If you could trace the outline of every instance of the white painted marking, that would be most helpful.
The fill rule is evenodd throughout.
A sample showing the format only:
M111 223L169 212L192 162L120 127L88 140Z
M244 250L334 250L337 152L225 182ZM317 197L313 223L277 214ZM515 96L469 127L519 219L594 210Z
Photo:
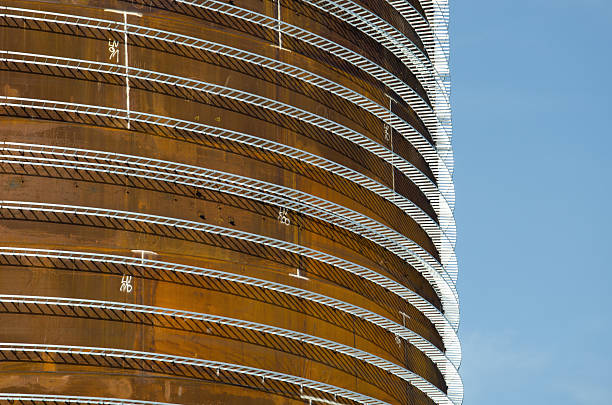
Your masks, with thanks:
M129 293L131 292L133 288L131 284L132 276L124 275L123 274L121 282L120 291L120 292L124 292Z
M128 48L127 25L127 13L124 13L124 50L125 54L124 58L125 64L125 72L126 94L126 102L127 128L130 129L130 96L129 77Z
M125 74L126 96L126 111L127 129L130 129L131 125L130 122L130 99L129 74L129 66L128 43L127 16L130 15L139 17L143 17L141 13L120 10L112 9L104 9L104 11L123 15L124 29L124 58ZM117 47L117 60L118 62L119 52ZM109 52L110 50L110 39L109 41Z
M278 220L280 223L287 226L290 225L290 220L288 216L288 212L287 208L281 207L279 209Z
M158 255L156 252L152 251L136 249L135 250L131 250L132 253L139 253L141 257L142 262L144 265L144 261L145 255L157 256Z
M300 279L305 280L309 280L309 278L301 275L301 271L298 267L296 270L296 273L289 273L290 276Z
M401 314L403 322L403 326L406 327L406 319L410 319L411 317L407 314L401 311L398 312Z
M277 0L277 10L278 30L277 28L278 36L278 46L281 50L282 48L282 43L281 24L281 3L280 5L281 0Z
M114 13L121 14L134 15L132 16L142 17L142 14L137 12L133 12L121 10L105 8L104 11Z
M315 397L311 396L301 395L301 399L310 401L309 402L309 404L312 404L312 402L318 402L333 405L345 405L336 401L333 401L322 398Z
M119 61L119 43L118 41L114 41L110 38L109 37L108 43L109 59L112 60L115 56L117 64Z
M394 149L393 142L393 130L391 127L389 133L389 136L391 152L391 160L392 182L392 190L395 191L395 178L394 173L395 169L394 168L395 164L394 159L395 161L395 154L393 153ZM392 117L392 102L396 102L392 97L387 94L386 96L389 98L389 121L391 121Z

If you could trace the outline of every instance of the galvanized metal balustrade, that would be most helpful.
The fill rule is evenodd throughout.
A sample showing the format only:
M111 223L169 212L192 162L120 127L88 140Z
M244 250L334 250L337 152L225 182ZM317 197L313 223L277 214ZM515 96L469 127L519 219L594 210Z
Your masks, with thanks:
M404 259L413 267L426 277L432 286L441 294L439 284L444 282L439 276L445 277L443 267L433 256L411 239L387 226L360 213L316 196L298 190L251 178L217 170L144 157L100 151L47 145L6 142L0 142L0 163L27 165L91 171L126 176L132 176L202 188L233 194L239 197L252 199L277 206L287 208L348 230L366 238Z
M444 315L431 303L413 291L401 284L368 268L333 255L304 246L281 240L248 232L205 223L163 216L102 208L78 206L74 205L2 200L0 204L0 209L17 211L20 213L29 212L56 213L60 214L89 216L164 226L207 233L249 242L284 251L325 264L332 266L362 278L396 295L415 307L436 325L435 319L441 316L445 319ZM453 356L453 363L460 361L451 349L447 349L447 356Z
M334 83L293 66L289 66L278 61L268 59L261 55L253 55L245 51L238 50L219 44L212 44L206 41L173 33L140 26L127 24L122 27L121 23L107 20L93 19L85 17L41 12L53 18L38 18L39 21L86 26L117 31L130 30L130 35L137 35L208 50L268 67L321 87L327 90L334 87ZM457 266L454 250L456 235L453 213L454 203L454 191L452 179L452 165L449 172L434 165L440 194L429 199L437 210L440 225L446 235L434 238L442 254L445 267L455 282L457 277ZM378 118L388 123L405 136L406 124L402 119L398 120L391 111L383 109L382 118L379 110ZM438 122L430 131L435 132L435 128L441 127L450 128L450 110L447 99L442 101L445 118L443 123ZM450 153L450 139L448 143L438 145L442 153ZM369 102L362 97L359 106L376 106L376 103ZM5 15L11 18L23 18L36 20L36 16ZM35 11L6 7L7 10L29 13L36 13ZM346 96L346 88L334 94ZM355 102L355 92L348 98ZM420 184L416 184L425 189L432 186ZM434 48L438 51L440 49L447 53L447 48ZM412 105L418 114L420 109ZM436 104L441 104L440 100L435 99ZM435 18L441 13L434 13ZM436 110L442 111L439 105ZM447 19L442 22L447 24ZM447 134L451 129L446 129Z
M70 396L64 395L42 394L12 393L0 392L0 401L18 401L22 403L26 401L31 402L37 402L59 404L81 404L104 405L180 405L178 404L168 403L130 399L103 397L81 396Z
M42 305L62 307L69 309L76 308L108 310L126 313L137 313L212 323L236 328L249 330L296 341L302 344L306 344L318 347L359 360L376 367L411 384L423 392L436 404L452 404L444 392L421 376L407 369L373 354L334 341L295 331L249 321L210 314L159 307L111 301L41 296L0 295L0 303Z
M322 162L326 165L316 165L338 175L338 172L333 170L339 166L347 172L346 167L327 161L307 159L313 156L290 147L260 138L233 131L189 121L140 112L132 110L128 111L123 109L53 101L0 96L0 106L5 106L36 109L93 115L122 120L129 116L131 121L162 126L176 130L204 133L209 136L218 137L277 152L288 155L294 151L300 161L317 163ZM447 240L436 222L412 202L397 193L391 192L392 202L405 211L423 228L434 241ZM445 304L445 312L452 323L458 318L458 313L452 307L457 305L457 296L454 283L446 281L447 287L450 295L443 294L441 298ZM374 191L384 196L390 193L379 193L384 190L379 187ZM373 183L358 182L362 185L368 185ZM457 318L453 317L456 312ZM452 280L453 275L449 274ZM444 273L440 273L445 278Z
M412 201L392 188L341 164L309 152L260 137L187 120L130 109L128 86L125 108L34 98L0 95L0 107L9 116L26 116L144 132L186 141L212 139L256 149L324 171L331 178L336 175L397 206L423 229L439 253L438 259L412 239L369 216L304 191L237 174L170 161L97 150L17 142L0 142L0 163L23 168L50 168L122 177L126 180L146 179L148 184L186 186L224 193L293 212L360 236L401 258L424 277L441 300L442 310L403 284L355 262L300 244L226 227L179 218L88 206L25 201L0 201L6 219L45 221L54 216L60 223L86 225L86 221L71 221L73 217L91 218L120 230L136 230L135 223L144 229L177 229L231 239L268 253L277 250L310 260L314 274L326 265L369 282L375 302L386 296L378 286L404 301L401 305L410 304L431 322L442 341L444 351L410 328L364 308L315 292L244 275L164 261L80 251L0 246L0 256L118 265L137 277L136 269L149 269L168 274L183 274L238 284L309 302L357 318L363 334L371 325L411 344L435 364L447 384L447 393L415 372L363 350L309 334L257 322L204 313L111 301L31 295L0 295L0 303L43 305L59 308L80 308L208 322L297 342L354 359L409 383L437 404L460 405L463 399L463 384L460 377L461 350L457 332L459 324L459 306L457 290L456 227L453 213L455 204L450 97L448 0L419 0L423 13L407 0L384 0L412 26L422 43L422 47L385 19L353 0L302 0L314 15L330 15L381 46L405 65L423 87L421 92L371 58L302 27L283 21L280 0L276 17L220 0L175 0L171 3L158 2L154 8L197 18L211 12L259 27L254 29L289 36L309 53L313 47L348 64L352 73L362 72L383 85L392 100L399 96L413 110L432 138L392 111L392 101L385 107L357 83L344 85L306 67L228 45L170 31L129 23L125 13L122 21L0 5L0 18L6 26L40 29L70 35L73 30L89 30L84 36L99 40L109 34L124 38L126 56L129 44L164 51L166 47L180 47L191 59L206 61L210 53L243 63L244 73L253 75L251 69L260 69L313 86L337 98L328 98L330 110L347 102L375 118L384 130L392 130L390 147L329 117L259 94L193 78L129 66L127 58L124 65L13 50L0 50L0 60L9 70L35 73L82 79L91 72L111 84L132 81L142 92L153 88L172 97L184 90L251 106L260 115L282 114L284 122L300 121L326 135L333 134L404 174L427 198L429 213ZM70 363L114 367L118 360L135 362L126 367L137 369L145 363L161 365L147 370L178 367L206 370L198 378L218 380L220 375L241 375L252 387L307 401L338 404L346 402L383 405L387 402L346 389L293 375L243 365L175 355L117 348L39 344L0 343L5 361L65 361ZM176 405L142 400L44 394L0 393L0 401L153 405ZM422 171L393 149L393 130L408 141L422 157L433 174ZM429 325L424 334L439 340ZM349 109L356 116L370 123L369 117ZM169 21L164 11L155 18ZM72 271L93 271L75 266ZM160 235L174 238L164 230Z
M380 315L338 299L288 285L276 283L239 274L229 273L222 271L150 259L88 252L10 247L0 247L0 255L19 257L46 258L74 261L101 263L108 263L137 268L150 268L165 272L181 273L204 277L216 278L227 281L251 286L277 292L309 301L355 316L392 333L402 339L413 345L423 352L435 363L442 373L449 387L448 397L456 393L450 390L451 384L457 385L461 383L457 370L451 361L438 348L430 349L433 345L422 338L415 339L418 335L404 326ZM436 311L431 311L424 307L416 306L418 310L428 317L433 323L438 325L445 321L443 315ZM451 327L447 324L447 330L452 331Z
M219 373L223 372L241 374L262 379L262 384L267 379L288 384L301 391L305 388L324 394L342 398L359 403L371 405L391 405L386 402L374 398L332 385L296 376L273 371L229 363L175 355L151 352L99 347L60 345L13 343L0 343L0 353L12 352L17 353L64 354L74 356L90 357L94 358L101 357L105 358L134 360L167 364L168 366L181 365L212 370Z

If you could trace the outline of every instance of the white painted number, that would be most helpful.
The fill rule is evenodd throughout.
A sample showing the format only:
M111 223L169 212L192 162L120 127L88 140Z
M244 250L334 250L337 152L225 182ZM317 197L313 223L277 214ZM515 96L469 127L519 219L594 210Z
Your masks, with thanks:
M120 292L125 292L129 293L131 292L133 288L131 284L132 276L123 275L121 281Z
M288 212L287 208L279 208L278 221L283 224L287 226L290 225L290 220L288 216Z
M108 43L108 50L110 54L108 59L112 60L114 56L115 58L116 56L116 61L118 64L119 60L119 43L118 41L114 41L109 38Z

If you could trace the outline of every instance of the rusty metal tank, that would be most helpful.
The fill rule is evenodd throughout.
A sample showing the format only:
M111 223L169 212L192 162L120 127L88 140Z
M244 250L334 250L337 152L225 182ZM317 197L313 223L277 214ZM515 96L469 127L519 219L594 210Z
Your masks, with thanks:
M6 0L0 2L0 190L0 402L30 404L461 404L462 398L456 279L448 61L448 4L441 0L98 0L48 1Z

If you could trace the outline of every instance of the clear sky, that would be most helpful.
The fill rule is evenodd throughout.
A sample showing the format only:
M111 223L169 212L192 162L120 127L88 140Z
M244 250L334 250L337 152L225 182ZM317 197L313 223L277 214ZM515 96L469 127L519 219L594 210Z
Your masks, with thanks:
M463 345L462 374L465 386L464 405L547 404L612 404L612 302L612 239L610 235L612 227L612 0L451 0L451 23L455 166L457 204L455 213L458 226L459 290L462 308L460 335Z

